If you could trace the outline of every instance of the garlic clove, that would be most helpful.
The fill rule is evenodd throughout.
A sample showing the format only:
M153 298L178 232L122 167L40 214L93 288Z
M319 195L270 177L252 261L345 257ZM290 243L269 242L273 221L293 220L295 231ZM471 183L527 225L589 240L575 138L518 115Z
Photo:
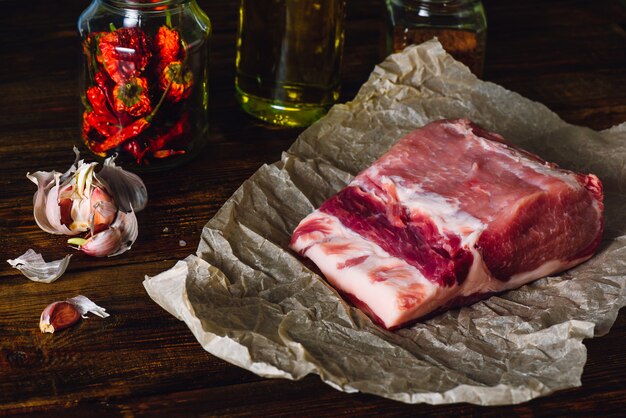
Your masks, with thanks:
M74 190L76 199L84 199L90 193L93 182L94 169L97 164L96 162L91 163L87 164L80 160L76 172L73 177L72 181L76 186Z
M54 302L45 308L40 317L39 327L42 333L54 333L54 332L71 326L75 324L80 320L81 316L78 310L70 303L64 301L62 302Z
M129 212L132 210L138 212L144 209L147 204L148 198L147 190L145 185L139 176L123 169L115 164L116 155L106 159L101 170L95 175L97 179L104 182L115 198L117 204L122 211Z
M118 212L118 209L112 201L110 196L100 188L95 187L92 193L91 198L90 229L92 235L101 232L110 226L114 221Z
M68 240L68 244L73 244L78 246L77 248L88 255L96 257L105 257L117 252L121 242L121 234L119 230L111 227L99 233L98 233L87 239L72 239Z
M57 172L47 172L39 171L32 174L27 174L27 177L37 185L38 189L34 196L33 202L34 210L33 208L34 217L38 226L46 232L53 234L62 234L73 235L72 231L62 223L61 209L58 203L59 195L59 181L61 174Z
M131 249L138 236L138 222L133 208L131 206L131 211L127 213L119 212L115 222L113 223L111 227L115 227L119 229L121 233L120 241L120 245L116 252L109 255L110 256L115 256L123 253Z
M77 323L82 317L85 318L87 313L92 313L102 318L110 316L105 309L97 305L88 298L82 295L62 301L53 302L44 309L40 317L39 327L42 333L51 333L71 326Z
M109 228L93 235L87 239L73 238L67 241L69 244L76 245L78 249L89 255L97 257L114 256L121 254L130 249L138 235L138 226L137 219L133 211L128 213L118 212L116 219Z
M23 255L13 259L6 260L13 267L19 270L28 278L33 281L45 283L51 283L58 279L66 270L72 254L67 255L62 259L49 262L45 262L42 255L29 248Z

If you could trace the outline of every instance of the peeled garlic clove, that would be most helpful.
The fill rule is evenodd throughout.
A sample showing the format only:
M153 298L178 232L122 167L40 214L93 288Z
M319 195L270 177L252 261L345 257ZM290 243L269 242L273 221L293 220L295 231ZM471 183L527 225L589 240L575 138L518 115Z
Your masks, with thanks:
M65 301L53 302L45 308L40 317L39 327L42 333L54 333L54 332L71 326L75 324L81 319L81 315L74 305Z
M137 218L132 210L130 213L118 212L116 219L108 229L93 235L87 239L73 238L67 241L70 245L76 245L78 249L89 255L97 257L114 256L121 254L130 249L138 235L138 227Z
M29 248L23 255L13 259L6 260L13 267L21 271L28 279L38 282L47 283L51 283L58 279L65 271L69 263L72 254L67 255L62 259L49 262L45 262L42 255Z
M116 155L106 159L101 170L96 174L96 178L105 183L108 187L114 197L119 208L126 213L132 210L138 212L144 209L147 204L148 198L147 190L145 185L139 176L123 169L115 164Z

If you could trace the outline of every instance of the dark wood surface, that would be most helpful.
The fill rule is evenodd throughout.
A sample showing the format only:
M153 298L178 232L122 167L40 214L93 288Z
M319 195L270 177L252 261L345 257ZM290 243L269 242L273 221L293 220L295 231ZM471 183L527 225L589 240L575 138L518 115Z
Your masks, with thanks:
M111 259L96 259L76 253L66 274L52 285L30 282L2 261L0 269L0 414L43 416L143 416L252 415L359 416L404 415L567 416L620 415L626 408L626 317L622 312L608 336L584 341L589 351L581 386L515 406L502 407L408 405L365 394L346 394L330 388L313 375L299 381L264 379L205 353L186 327L150 300L142 285L144 276L157 274L195 250L202 226L248 176L263 164L276 161L301 130L270 127L245 116L236 105L233 88L237 0L205 0L199 2L213 22L210 106L210 143L202 156L174 172L143 174L150 196L149 207L139 214L140 235L132 251ZM32 0L27 2L3 2L0 18L0 260L13 258L33 247L52 260L68 252L63 237L49 236L37 227L32 216L33 185L25 177L27 171L65 169L73 161L72 144L79 134L77 84L79 45L75 21L89 2ZM626 9L617 0L543 1L485 0L489 30L485 78L547 105L568 122L600 130L626 121ZM349 100L383 56L380 52L384 9L378 0L349 0L343 79L344 100ZM53 335L39 333L38 318L47 303L79 294L87 295L113 314L108 320L92 319Z

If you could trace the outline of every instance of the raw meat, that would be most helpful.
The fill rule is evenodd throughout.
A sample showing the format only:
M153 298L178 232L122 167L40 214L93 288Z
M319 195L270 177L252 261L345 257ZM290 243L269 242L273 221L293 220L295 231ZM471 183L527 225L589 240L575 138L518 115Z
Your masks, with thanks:
M467 120L441 120L429 124L406 135L371 166L356 176L350 184L301 221L292 236L291 248L312 260L332 285L384 327L394 329L423 317L482 299L490 295L512 289L539 278L566 270L590 258L600 243L603 224L602 182L593 174L585 175L562 169L530 153L505 143L501 136L487 131Z

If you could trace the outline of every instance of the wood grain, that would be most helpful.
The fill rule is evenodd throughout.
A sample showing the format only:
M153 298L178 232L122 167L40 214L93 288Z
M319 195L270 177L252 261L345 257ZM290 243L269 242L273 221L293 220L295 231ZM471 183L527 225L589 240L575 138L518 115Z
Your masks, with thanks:
M0 273L0 414L15 416L216 416L404 416L409 415L458 416L619 416L626 408L626 355L623 350L626 333L626 317L622 312L609 335L586 341L588 359L581 386L515 406L485 408L464 404L442 406L407 405L364 394L345 394L331 388L312 375L298 382L264 379L205 353L186 327L151 301L142 286L143 276L159 273L194 251L203 226L245 179L263 164L275 162L302 130L273 128L242 114L234 99L234 65L238 1L234 0L198 1L213 21L214 31L211 46L210 116L211 122L209 145L199 158L173 172L143 174L150 194L150 205L139 215L140 235L132 251L111 259L95 259L79 254L74 255L68 271L59 281L48 285L30 282L3 263ZM0 22L0 194L0 259L13 258L31 247L50 259L62 257L67 251L64 238L48 235L37 228L31 215L34 186L24 175L35 170L64 170L73 160L71 148L79 134L77 85L79 42L75 27L78 16L89 2L32 0L27 3L4 2ZM548 106L568 122L600 130L626 121L626 9L616 0L539 1L485 0L489 26L485 78ZM382 0L349 0L342 100L350 100L383 56L384 6ZM88 318L75 327L53 335L41 335L37 326L40 312L48 303L85 293L112 313L111 319Z

